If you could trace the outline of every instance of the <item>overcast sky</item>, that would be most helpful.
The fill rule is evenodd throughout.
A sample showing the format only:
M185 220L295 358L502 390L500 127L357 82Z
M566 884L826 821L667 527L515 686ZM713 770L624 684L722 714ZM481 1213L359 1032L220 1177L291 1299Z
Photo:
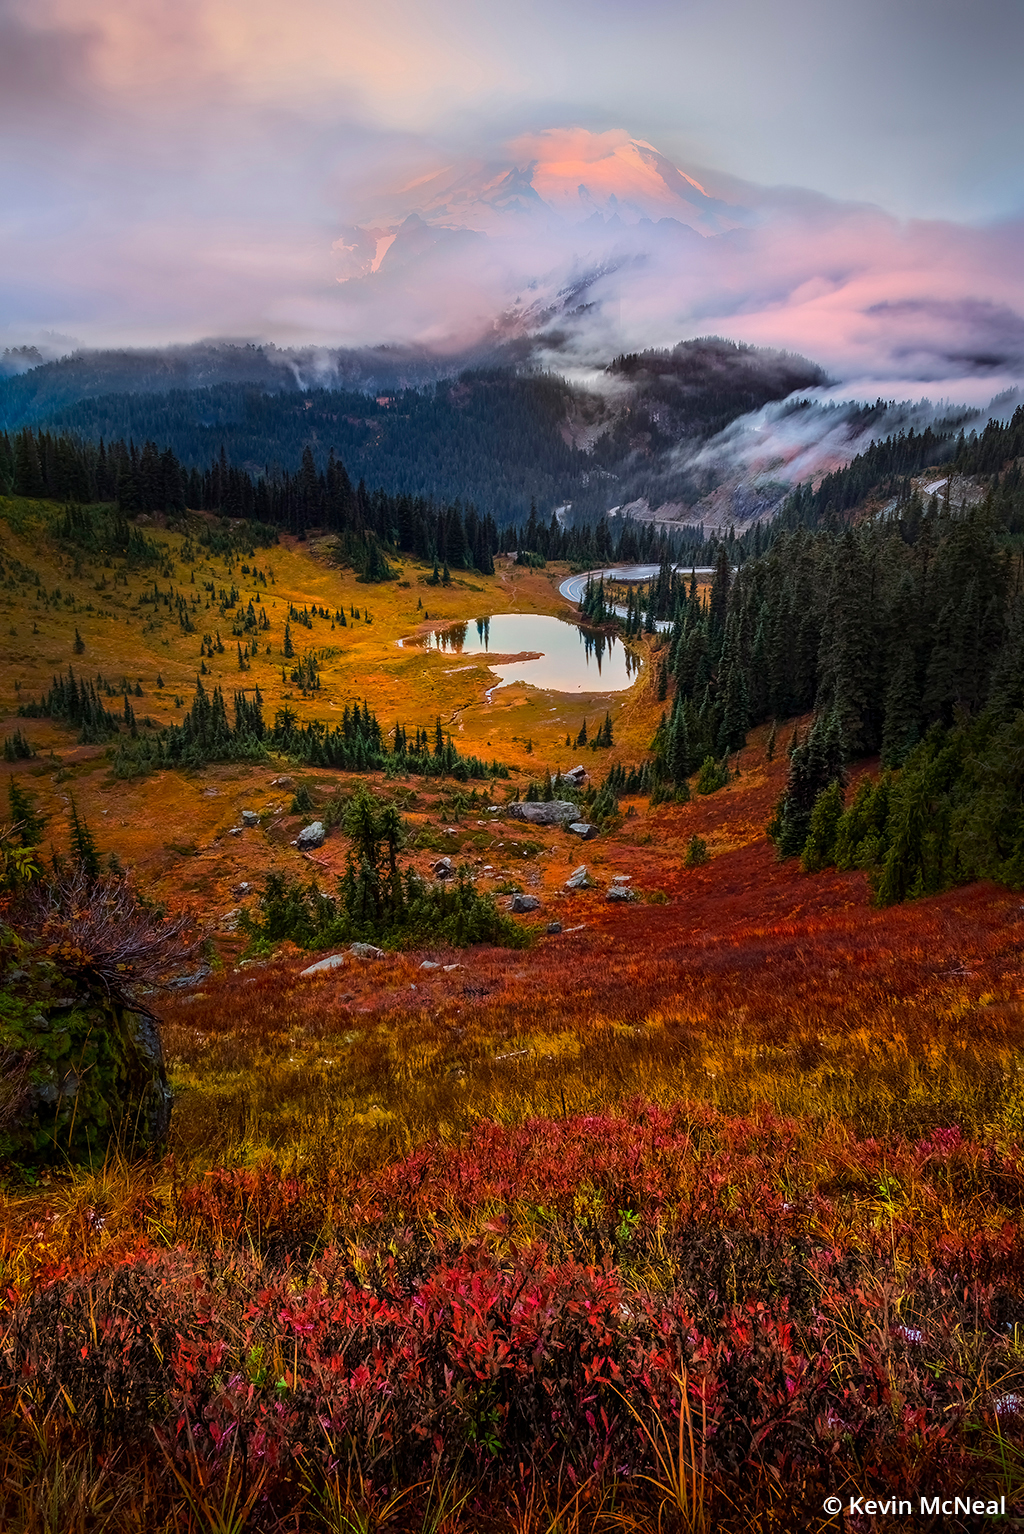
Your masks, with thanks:
M753 188L804 188L840 204L870 204L883 249L935 239L943 254L943 301L995 305L984 324L1021 324L1011 271L1020 269L1024 218L1024 5L1018 0L863 0L847 6L820 0L522 0L513 7L469 0L0 0L0 346L49 331L87 342L173 340L220 332L316 341L337 292L329 253L341 227L365 214L377 193L445 160L500 153L502 144L531 131L577 125L598 133L615 127L654 144L720 196L756 202ZM949 263L963 249L964 284L957 294ZM885 300L884 274L874 271L872 304ZM837 206L835 228L850 229L851 208ZM866 224L853 242L863 255Z

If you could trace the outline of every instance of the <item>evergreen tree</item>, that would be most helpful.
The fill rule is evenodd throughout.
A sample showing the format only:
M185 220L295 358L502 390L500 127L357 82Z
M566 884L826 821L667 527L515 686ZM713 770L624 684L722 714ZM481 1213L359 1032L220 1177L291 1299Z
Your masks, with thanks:
M815 706L818 711L836 714L847 754L854 755L876 748L880 741L878 694L878 663L871 572L865 550L851 529L844 531L835 550L821 626L821 641L818 660L818 687Z
M41 840L48 817L42 816L38 813L36 796L23 788L16 776L12 775L8 780L8 795L11 820L18 842L25 847L36 847Z
M835 778L817 797L810 819L808 834L801 855L802 868L806 872L818 872L834 863L837 831L843 811L843 784Z
M89 881L93 881L100 876L100 862L95 840L85 820L79 816L73 795L71 801L71 853Z
M724 634L727 617L732 574L728 551L723 543L718 551L711 591L709 610L709 625L712 635L719 636Z
M913 652L907 648L900 656L891 677L886 693L881 755L885 767L899 767L920 740L920 691Z
M737 659L730 667L727 678L722 719L718 734L718 748L721 756L739 750L745 745L748 725L748 703L746 681L742 666Z
M677 790L686 784L691 769L690 746L685 711L682 707L676 706L666 731L665 764L668 778Z
M834 781L844 783L842 728L838 713L834 711L828 715L817 716L806 740L792 747L786 786L768 829L769 836L775 842L780 859L801 855L808 837L813 809L820 793Z

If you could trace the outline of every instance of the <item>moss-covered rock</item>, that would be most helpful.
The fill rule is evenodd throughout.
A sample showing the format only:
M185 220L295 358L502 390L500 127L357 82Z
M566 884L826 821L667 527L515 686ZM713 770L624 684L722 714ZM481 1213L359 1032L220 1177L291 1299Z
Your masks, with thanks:
M0 930L0 1157L28 1163L101 1159L112 1139L135 1152L163 1141L169 1126L171 1100L157 1022L151 1015L106 992L101 984L67 976L57 963L5 927Z

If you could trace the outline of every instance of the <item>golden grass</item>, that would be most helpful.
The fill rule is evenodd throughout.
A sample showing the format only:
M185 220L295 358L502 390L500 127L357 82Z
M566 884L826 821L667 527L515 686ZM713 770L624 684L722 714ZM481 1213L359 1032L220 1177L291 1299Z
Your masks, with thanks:
M399 722L432 730L439 715L461 752L502 760L517 770L521 781L579 760L564 745L566 734L611 710L617 747L585 758L600 777L614 761L634 762L646 753L660 710L652 700L648 667L629 693L569 698L516 684L500 688L489 705L484 696L496 679L483 665L466 666L444 653L402 649L398 641L426 629L501 612L573 613L556 588L568 569L523 570L500 558L495 576L457 575L449 587L427 585L430 568L404 559L398 581L368 587L334 564L322 542L289 538L252 556L181 563L182 535L151 525L146 534L165 548L171 575L77 554L49 534L57 506L0 499L0 554L8 567L20 563L28 578L0 584L0 734L22 730L40 754L32 763L0 763L0 775L27 774L58 848L65 844L71 794L101 844L140 872L161 897L229 903L231 885L276 867L300 868L302 859L280 838L246 834L238 846L225 835L243 807L283 813L292 793L273 785L286 766L213 768L202 774L163 773L136 784L112 779L105 747L75 745L75 734L47 720L18 719L17 704L39 697L70 664L80 676L140 682L145 696L132 699L139 720L149 715L157 726L181 721L194 693L203 631L219 629L226 651L207 660L206 687L221 686L229 702L235 687L260 685L267 719L284 703L301 719L332 721L346 703L366 699L387 729ZM211 580L217 591L235 584L271 621L249 671L240 673L230 619L203 607L193 616L198 632L186 635L166 608L137 607L138 596L154 582L189 595ZM360 612L342 629L317 616L311 629L292 623L295 651L327 651L320 693L308 698L282 677L284 625L290 605ZM47 607L37 599L36 573L45 592L61 589L62 601ZM268 574L267 587L239 573L243 562ZM311 778L331 789L341 776L324 769ZM74 651L76 628L86 644L83 654Z

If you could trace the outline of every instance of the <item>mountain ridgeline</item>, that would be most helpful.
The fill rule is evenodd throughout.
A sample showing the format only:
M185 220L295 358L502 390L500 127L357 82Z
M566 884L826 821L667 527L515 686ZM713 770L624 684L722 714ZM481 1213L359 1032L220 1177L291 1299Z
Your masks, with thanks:
M324 370L288 368L256 348L234 349L186 372L180 358L127 358L124 373L85 355L0 381L0 424L10 435L27 425L91 440L157 441L188 470L202 470L223 451L228 462L258 479L297 473L307 448L322 471L332 455L344 462L352 478L399 493L441 502L468 501L501 526L525 520L533 503L545 514L571 503L573 521L589 520L646 494L692 503L711 486L708 477L673 465L679 443L699 444L745 413L826 380L820 369L802 359L707 337L666 350L620 357L605 370L605 382L586 390L552 374L514 366L464 369L455 376L430 379L410 363L404 381L367 387L360 372L334 371L329 388L316 385ZM110 383L123 375L130 392L108 392ZM186 377L215 380L188 387L174 386ZM381 376L403 377L393 361ZM245 357L250 359L252 382L244 379Z

